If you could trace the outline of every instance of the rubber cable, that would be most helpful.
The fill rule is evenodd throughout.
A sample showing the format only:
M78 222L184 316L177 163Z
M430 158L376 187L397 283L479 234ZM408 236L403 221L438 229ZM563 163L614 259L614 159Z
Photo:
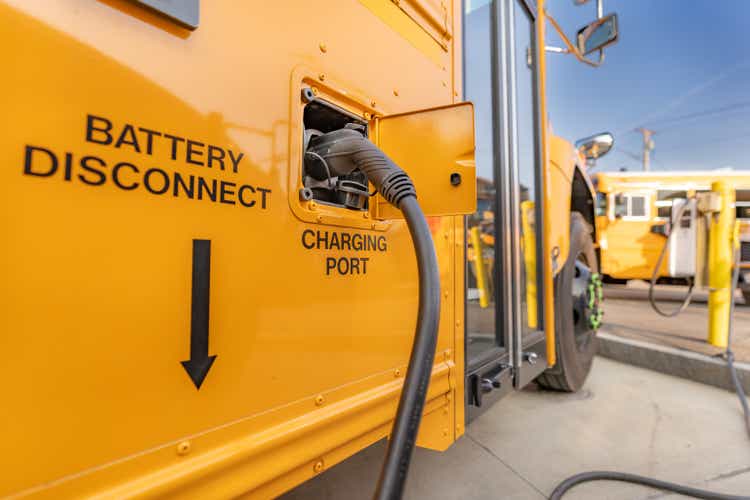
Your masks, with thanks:
M656 282L661 269L662 263L669 245L669 242L674 232L672 229L670 231L660 253L651 276L648 294L650 304L655 312L664 317L675 317L687 308L691 302L695 283L694 279L690 277L690 282L688 291L680 306L676 309L670 312L665 312L658 307L654 294ZM674 219L678 224L687 207L691 206L692 201L688 200L680 209Z
M416 439L431 375L436 346L440 303L438 265L431 234L421 209L415 197L411 196L403 199L400 205L410 231L417 259L419 274L419 310L416 334L414 338L406 377L380 477L374 498L380 500L389 500L400 499L403 493L409 465Z
M566 479L555 488L550 497L550 500L558 500L562 498L564 494L575 486L579 485L586 482L603 480L623 482L647 486L658 489L669 491L696 498L711 500L748 500L750 497L718 493L668 482L648 477L625 473L609 471L591 471L574 475Z

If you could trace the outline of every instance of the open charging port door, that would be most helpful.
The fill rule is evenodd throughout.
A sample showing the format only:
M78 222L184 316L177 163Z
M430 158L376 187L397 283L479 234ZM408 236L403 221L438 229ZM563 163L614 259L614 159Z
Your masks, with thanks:
M466 102L453 105L376 118L374 125L374 142L397 164L402 166L414 182L419 202L426 216L468 215L476 211L476 176L474 154L475 153L473 104ZM403 219L401 212L379 195L376 199L376 219Z

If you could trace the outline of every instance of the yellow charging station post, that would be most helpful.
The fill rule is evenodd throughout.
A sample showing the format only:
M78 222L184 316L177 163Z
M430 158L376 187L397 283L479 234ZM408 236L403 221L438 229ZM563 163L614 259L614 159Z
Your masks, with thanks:
M711 186L712 192L720 199L720 210L712 215L712 223L710 228L708 257L709 275L709 315L708 342L717 347L726 348L728 339L729 310L733 292L731 279L733 260L733 242L734 214L733 210L735 194L733 186L725 181L714 181Z
M485 308L489 306L489 297L488 280L484 258L483 247L480 234L478 227L474 227L469 230L472 245L474 250L474 256L475 272L479 294L479 303L481 308Z
M522 241L523 257L526 280L526 293L527 323L530 328L536 328L538 315L537 309L536 244L536 240L534 228L535 223L534 216L535 203L531 200L521 202Z

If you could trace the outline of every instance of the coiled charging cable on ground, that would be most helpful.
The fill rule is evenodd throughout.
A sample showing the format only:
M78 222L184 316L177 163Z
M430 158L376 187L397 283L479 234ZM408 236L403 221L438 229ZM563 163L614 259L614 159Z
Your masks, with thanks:
M646 486L697 498L713 500L749 500L750 496L743 496L723 494L672 483L640 475L609 471L591 471L574 475L566 479L555 488L550 496L550 500L558 500L573 487L586 482L603 480L624 482ZM728 328L728 338L725 356L735 390L742 406L746 430L750 438L750 410L744 390L734 365L734 355L731 349L734 309L736 300L733 292L730 304ZM731 284L732 291L736 290L739 278L740 262L740 252L735 248L734 257L734 265ZM692 291L692 287L683 306L672 314L664 314L657 309L653 300L651 302L656 311L665 316L674 317L687 307ZM649 295L651 300L654 278L660 268L663 255L669 240L669 236L655 268ZM685 204L675 219L679 221L685 208L689 204Z
M440 312L440 284L436 254L430 230L416 196L414 186L408 175L371 142L360 133L350 129L341 129L312 138L308 146L310 162L306 159L305 168L314 175L317 169L330 176L347 175L356 170L362 171L385 199L401 210L408 226L416 255L419 280L419 303L417 325L404 384L375 495L376 500L396 500L402 497L411 457L415 444L432 370L435 353Z
M656 300L654 295L656 282L658 279L662 264L672 236L674 231L670 230L658 258L651 277L649 287L648 298L651 306L655 312L664 317L675 317L687 308L691 302L695 283L694 279L690 277L689 288L687 294L679 307L671 312L666 312L660 309L656 303ZM674 219L675 223L679 223L686 209L694 203L694 198L686 200L688 201L681 206Z

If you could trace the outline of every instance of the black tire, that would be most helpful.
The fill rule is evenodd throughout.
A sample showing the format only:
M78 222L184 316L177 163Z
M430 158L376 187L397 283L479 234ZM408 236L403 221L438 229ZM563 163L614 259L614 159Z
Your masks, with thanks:
M570 392L578 391L583 385L590 371L597 348L596 330L591 326L590 315L600 308L600 295L596 298L593 310L588 306L591 304L589 282L598 272L598 263L591 235L592 229L580 213L574 211L571 215L570 234L570 251L564 267L554 280L556 356L556 364L537 377L536 382L541 386L548 389Z

